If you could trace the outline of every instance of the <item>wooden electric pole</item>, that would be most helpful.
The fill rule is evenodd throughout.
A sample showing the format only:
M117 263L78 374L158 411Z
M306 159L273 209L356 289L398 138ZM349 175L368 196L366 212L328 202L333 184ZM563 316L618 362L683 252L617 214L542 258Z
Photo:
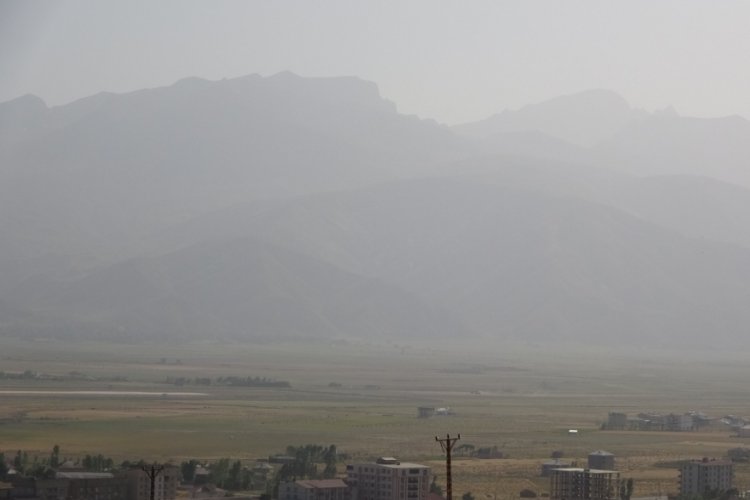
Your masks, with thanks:
M452 500L452 485L451 462L451 452L455 444L460 438L460 434L453 438L450 437L450 434L446 434L446 438L442 438L435 437L435 440L440 443L442 449L446 454L446 500Z
M164 470L164 466L159 466L155 464L148 466L142 466L141 468L148 476L150 480L150 500L155 500L156 480L157 476Z

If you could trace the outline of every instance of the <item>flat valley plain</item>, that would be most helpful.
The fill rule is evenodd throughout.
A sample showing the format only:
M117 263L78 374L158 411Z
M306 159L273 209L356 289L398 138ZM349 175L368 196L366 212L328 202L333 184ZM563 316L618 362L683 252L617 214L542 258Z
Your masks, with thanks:
M390 455L431 465L441 485L445 484L443 457L435 436L462 434L460 444L498 448L506 458L482 459L458 456L454 462L454 493L472 492L476 498L516 498L524 487L540 493L549 492L549 480L539 476L540 466L556 450L563 450L563 460L585 464L588 453L602 448L615 454L621 476L635 480L635 497L677 492L676 460L705 457L722 458L733 447L750 447L750 439L742 439L718 421L699 432L601 431L609 411L621 411L633 416L642 411L673 412L701 411L714 418L726 415L750 415L746 362L742 353L659 353L650 351L522 345L458 346L444 343L339 341L274 343L188 342L121 344L92 341L34 341L0 338L0 371L8 373L36 372L42 376L0 379L0 450L9 455L20 449L44 458L56 443L65 458L101 453L116 460L179 461L190 459L210 460L225 457L251 462L285 450L288 445L333 444L352 462ZM166 383L178 379L230 377L262 377L289 382L290 387L238 387ZM418 406L451 408L453 415L417 419ZM750 465L741 463L736 466L736 486L750 490Z

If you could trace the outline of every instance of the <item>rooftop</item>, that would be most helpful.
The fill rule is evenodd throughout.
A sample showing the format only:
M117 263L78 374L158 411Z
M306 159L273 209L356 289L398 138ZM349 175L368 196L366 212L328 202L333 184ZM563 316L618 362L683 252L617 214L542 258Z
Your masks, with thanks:
M392 469L412 469L417 468L428 469L431 467L421 464L406 462L401 462L395 459L392 459L396 462L383 462L382 459L378 459L375 463L357 463L351 465L366 466L371 466L376 465ZM386 458L393 458L391 457L383 457Z
M689 464L701 466L726 465L733 465L733 462L728 460L718 460L712 459L710 460L705 459L701 460L693 460L686 463Z
M400 469L404 469L421 468L428 469L431 467L421 464L405 462L401 462L400 464L380 464L389 468Z
M114 477L113 473L101 472L57 472L54 476L58 479L110 479Z
M618 473L618 471L610 470L593 469L589 469L574 467L563 467L561 468L554 469L555 471L570 472L583 472L591 474L609 474Z
M320 480L297 480L296 484L304 488L312 489L323 488L348 488L347 484L343 480L339 479L324 479Z

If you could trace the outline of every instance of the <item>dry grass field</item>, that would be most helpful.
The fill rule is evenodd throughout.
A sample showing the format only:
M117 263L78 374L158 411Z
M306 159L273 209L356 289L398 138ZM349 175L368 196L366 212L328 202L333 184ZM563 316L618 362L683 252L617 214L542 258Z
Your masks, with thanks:
M119 459L173 460L227 457L251 460L284 450L287 445L335 444L353 460L368 460L385 454L430 464L444 484L443 460L434 435L462 433L462 443L498 447L508 458L487 460L458 457L454 463L455 493L470 491L478 498L514 499L524 487L541 493L548 490L548 481L538 476L540 465L555 450L563 450L565 459L583 464L588 453L599 448L615 453L622 476L635 478L636 496L672 492L676 489L677 470L659 464L687 458L723 457L729 448L750 445L718 423L699 433L600 431L609 410L635 413L649 410L679 413L698 409L713 417L750 414L745 365L741 358L695 356L691 359L558 350L553 354L526 345L459 353L450 346L346 343L306 344L225 344L213 343L116 345L92 342L31 342L0 338L0 371L17 373L29 370L66 379L0 379L0 452L13 453L19 448L44 457L55 443L67 457L101 453ZM227 377L259 376L290 382L291 388L261 388L165 384L166 378ZM456 414L448 417L416 418L416 406L451 407ZM750 468L742 463L737 467L737 485L750 488ZM578 429L578 435L568 435L568 429Z

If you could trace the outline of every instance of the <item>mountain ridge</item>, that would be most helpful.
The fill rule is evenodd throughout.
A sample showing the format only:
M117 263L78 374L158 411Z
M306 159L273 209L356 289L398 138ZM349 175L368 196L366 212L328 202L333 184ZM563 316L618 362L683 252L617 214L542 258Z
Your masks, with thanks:
M376 85L352 77L311 79L285 73L267 77L256 75L217 81L188 78L166 87L121 94L99 94L65 106L48 108L32 96L17 102L23 119L1 121L13 130L0 141L0 231L7 237L0 249L0 304L13 320L0 321L4 333L83 335L114 337L128 332L141 338L163 334L176 337L341 336L386 337L436 334L535 341L550 339L583 343L636 341L669 344L668 331L686 345L731 347L749 319L742 300L750 294L750 240L743 229L750 220L750 190L698 177L708 163L718 178L740 177L748 129L741 119L697 121L667 113L644 114L608 92L570 96L504 114L506 129L481 138L397 112L395 105L380 96ZM607 135L593 146L573 144L555 135L561 130L580 143ZM702 156L693 151L708 145ZM579 119L579 128L565 125Z

